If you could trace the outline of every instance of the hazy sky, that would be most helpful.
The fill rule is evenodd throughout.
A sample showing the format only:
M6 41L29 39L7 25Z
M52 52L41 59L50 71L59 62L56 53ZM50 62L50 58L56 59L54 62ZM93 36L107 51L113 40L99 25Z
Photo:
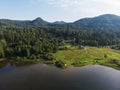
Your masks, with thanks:
M35 17L40 17L47 21L53 22L54 21L64 21L71 22L77 20L81 18L88 17L92 17L97 16L103 14L113 14L120 15L120 0L0 0L0 18L14 19L25 20L31 20L37 18Z

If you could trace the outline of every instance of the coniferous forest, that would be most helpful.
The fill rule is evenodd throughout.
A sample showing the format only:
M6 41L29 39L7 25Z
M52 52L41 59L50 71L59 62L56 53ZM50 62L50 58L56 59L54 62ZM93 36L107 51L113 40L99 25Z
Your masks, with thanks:
M111 30L110 31L108 26L113 26L115 25L112 25L106 21L106 24L108 28L105 27L105 24L102 28L102 21L100 26L98 22L98 25L99 27L96 26L95 28L93 27L88 30L89 27L87 26L86 27L86 29L81 26L80 26L81 28L74 28L75 25L70 23L71 24L63 23L59 23L59 22L51 24L45 21L40 18L38 18L32 21L20 21L4 20L0 20L0 58L6 58L13 59L13 58L18 60L22 58L23 59L46 59L44 60L50 59L50 60L54 58L51 53L56 53L59 49L60 44L61 46L61 42L66 41L72 40L74 41L69 44L77 46L79 45L86 46L91 46L100 47L112 45L119 45L120 43L120 30L117 29L113 30L112 29L115 29L111 27ZM89 24L88 23L88 22L85 18L84 23L85 25ZM109 18L110 15L105 15L105 17ZM118 16L115 16L111 15L110 20L112 16L114 18ZM101 17L103 17L104 16L99 16L101 22ZM80 20L82 24L79 24L82 25L83 23L81 20ZM92 24L95 25L96 21ZM77 27L78 23L77 21L76 27ZM104 17L103 24L105 19ZM101 25L101 29L100 27Z
M22 27L1 27L0 30L0 58L4 58L5 57L9 58L14 57L24 57L29 59L36 58L44 58L51 53L53 53L57 52L59 44L64 40L71 40L75 39L75 42L71 44L76 45L82 45L87 46L85 45L92 46L98 46L96 47L102 46L115 45L120 43L118 32L101 31L91 30L92 31L82 30L76 31L76 30L60 28L56 28L44 27L46 28L38 27L37 28L33 27L34 28L30 27L26 28Z

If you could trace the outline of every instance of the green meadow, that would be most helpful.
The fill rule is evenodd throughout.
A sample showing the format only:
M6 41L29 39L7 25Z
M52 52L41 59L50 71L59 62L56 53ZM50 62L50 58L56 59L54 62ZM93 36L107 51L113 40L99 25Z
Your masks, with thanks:
M15 60L10 60L0 59L1 64L0 66L4 66L6 64L5 62L9 61L9 63L14 63L18 66L20 66L27 65L28 62L28 66L30 64L40 62L45 63L50 65L54 65L61 68L66 68L71 66L72 65L76 67L84 66L89 65L97 65L95 64L107 66L117 69L120 69L120 50L115 50L108 47L96 48L98 47L88 47L80 48L77 46L66 45L64 46L60 46L58 51L57 52L52 54L52 56L55 58L51 60L37 59L32 60L26 59L14 61Z
M68 67L72 65L77 66L93 65L96 64L108 66L118 69L120 69L120 52L119 50L115 50L108 48L104 48L90 47L86 47L83 49L79 49L78 47L74 47L73 45L73 47L68 45L66 50L60 50L56 53L53 54L54 58L56 59L51 62L54 62L59 61L64 63L63 66L63 68L65 64L65 67Z

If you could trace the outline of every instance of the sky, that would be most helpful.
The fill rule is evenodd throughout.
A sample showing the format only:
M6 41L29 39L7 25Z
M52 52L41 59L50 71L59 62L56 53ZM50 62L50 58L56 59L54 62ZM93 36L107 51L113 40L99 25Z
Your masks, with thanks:
M113 14L120 15L120 0L0 0L0 17L1 19L5 18L6 19L23 20L32 20L38 17L40 17L47 21L52 22L56 21L60 21L73 22L82 18L91 17L93 17L104 14Z

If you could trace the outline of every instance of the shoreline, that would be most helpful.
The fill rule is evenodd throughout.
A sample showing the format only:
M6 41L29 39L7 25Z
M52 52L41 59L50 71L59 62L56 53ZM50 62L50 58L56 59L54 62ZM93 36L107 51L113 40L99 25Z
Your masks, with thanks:
M2 64L6 64L7 66L7 62L8 63L14 64L13 63L18 67L21 66L25 66L34 64L41 63L48 65L56 66L57 67L55 64L51 64L52 62L50 64L46 62L42 61L35 60L37 61L26 60L22 61L24 60L19 61L9 60L9 61L5 59L1 59L3 60L0 60L0 67L4 66L3 67L6 65L2 65ZM57 68L67 69L65 68L70 68L71 66L76 67L82 67L86 66L97 65L109 67L117 70L120 70L120 67L116 65L111 65L113 64L109 65L109 63L107 64L100 64L96 63L98 64L92 64L82 65L84 64L80 65L70 65L63 67L59 67ZM4 61L5 61L5 62L4 63ZM2 62L3 63L1 63L1 62Z
M25 65L29 64L28 65L40 62L41 63L42 63L54 66L61 68L68 68L72 65L76 67L80 67L88 65L99 65L111 67L115 69L120 70L120 50L116 50L108 48L102 48L92 47L88 47L85 49L79 49L75 47L69 46L70 49L66 50L60 50L57 52L52 54L54 58L55 59L50 60L42 59L43 58L39 59L25 59L15 60L11 58L1 58L0 61L1 62L7 61L8 62L17 64L19 66Z

